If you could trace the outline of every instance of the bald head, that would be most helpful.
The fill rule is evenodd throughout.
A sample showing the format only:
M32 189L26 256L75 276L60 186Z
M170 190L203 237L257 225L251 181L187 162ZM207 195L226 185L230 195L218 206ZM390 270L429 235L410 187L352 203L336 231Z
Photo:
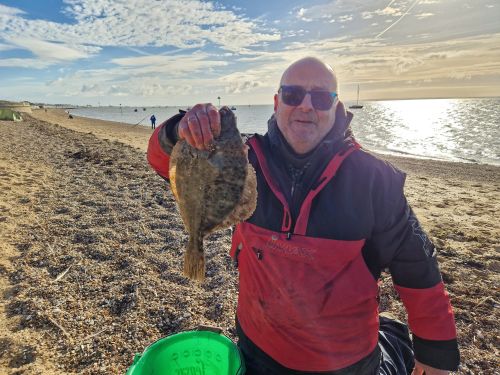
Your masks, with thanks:
M314 57L306 57L292 63L284 72L280 81L280 85L286 85L295 84L294 80L298 78L306 78L315 82L314 83L318 88L322 88L337 92L337 81L335 73L330 65L325 63L319 59Z
M338 100L336 100L337 84L335 73L329 65L314 57L306 57L295 62L286 69L282 76L278 92L274 97L274 104L275 116L278 127L287 142L297 154L304 154L315 148L332 128L335 122L335 116ZM289 94L284 100L282 86L287 86L289 90L294 90L294 94L288 90ZM327 99L323 99L326 91ZM294 97L290 101L290 96Z

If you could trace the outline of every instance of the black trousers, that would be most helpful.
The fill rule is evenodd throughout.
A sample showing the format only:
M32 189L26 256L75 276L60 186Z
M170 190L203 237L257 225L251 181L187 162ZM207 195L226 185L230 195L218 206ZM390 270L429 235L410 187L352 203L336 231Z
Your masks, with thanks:
M414 366L414 362L413 351L409 331L406 325L396 320L393 320L386 317L380 317L379 341L378 345L373 352L366 357L354 364L343 369L333 371L321 372L306 372L289 369L279 364L261 350L246 337L238 323L236 327L240 339L238 345L243 355L247 370L244 375L349 375L403 375L410 374Z

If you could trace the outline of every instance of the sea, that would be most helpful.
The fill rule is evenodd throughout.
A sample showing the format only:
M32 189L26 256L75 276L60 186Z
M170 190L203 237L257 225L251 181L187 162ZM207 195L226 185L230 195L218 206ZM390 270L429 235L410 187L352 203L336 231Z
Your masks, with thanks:
M363 109L348 109L355 115L351 124L356 139L365 148L379 153L421 158L425 158L457 162L467 162L500 166L500 97L495 98L465 99L430 99L371 101L362 102ZM70 109L70 113L79 116L127 123L132 125L150 127L149 117L154 114L157 119L157 124L172 116L185 107L138 107L110 106L108 107L81 107ZM236 105L234 111L237 116L238 127L241 133L257 133L264 134L267 130L267 121L273 113L273 105ZM346 107L352 104L347 102Z

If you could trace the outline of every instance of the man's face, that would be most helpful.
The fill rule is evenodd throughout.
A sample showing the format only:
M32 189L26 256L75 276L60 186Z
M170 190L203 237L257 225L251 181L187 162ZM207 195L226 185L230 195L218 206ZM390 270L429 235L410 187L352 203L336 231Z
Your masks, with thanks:
M335 121L335 114L337 99L329 110L319 110L314 108L311 101L311 94L306 94L300 105L294 106L288 105L283 102L281 91L274 96L274 109L278 127L289 144L297 153L302 154L306 153L314 149L331 129ZM300 86L308 91L313 90L324 90L332 92L336 91L337 84L333 72L323 65L316 61L305 60L292 65L284 74L280 85L293 85Z

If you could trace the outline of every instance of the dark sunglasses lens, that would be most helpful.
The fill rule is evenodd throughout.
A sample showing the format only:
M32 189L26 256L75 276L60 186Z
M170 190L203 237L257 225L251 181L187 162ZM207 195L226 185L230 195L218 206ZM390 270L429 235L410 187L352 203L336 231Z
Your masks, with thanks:
M311 94L311 100L313 107L317 109L318 110L329 110L332 106L334 102L334 97L329 93L331 92L323 91L312 91Z
M306 90L300 87L282 87L282 99L285 104L292 106L296 106L300 105L305 96L306 92Z

